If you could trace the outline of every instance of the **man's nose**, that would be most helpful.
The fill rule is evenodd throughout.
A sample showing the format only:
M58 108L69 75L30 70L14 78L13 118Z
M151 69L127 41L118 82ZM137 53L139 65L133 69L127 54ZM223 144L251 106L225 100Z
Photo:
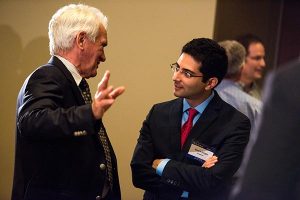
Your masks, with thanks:
M173 73L172 80L175 81L179 80L179 78L178 74L180 74L180 71L174 71Z
M260 60L260 63L261 67L265 67L266 66L265 59L264 58Z

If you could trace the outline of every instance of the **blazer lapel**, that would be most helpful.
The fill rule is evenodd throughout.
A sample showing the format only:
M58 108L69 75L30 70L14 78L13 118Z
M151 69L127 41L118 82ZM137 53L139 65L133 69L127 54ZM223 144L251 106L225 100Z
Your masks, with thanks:
M170 146L172 149L173 154L174 158L178 156L178 154L181 150L181 146L180 142L181 138L181 123L182 115L183 99L179 98L175 100L175 101L170 108L169 117L169 121L171 125L170 128L169 132L170 138Z
M81 105L85 104L85 102L77 85L72 75L68 70L66 67L57 57L53 56L52 56L49 61L48 63L51 65L58 67L65 76L69 82L73 93L76 98L75 98L78 104Z
M204 111L196 123L191 130L190 134L189 134L185 143L182 149L184 152L188 152L189 149L193 139L197 138L206 134L206 132L205 132L213 123L217 118L219 113L219 111L221 108L221 100L216 91L214 97Z

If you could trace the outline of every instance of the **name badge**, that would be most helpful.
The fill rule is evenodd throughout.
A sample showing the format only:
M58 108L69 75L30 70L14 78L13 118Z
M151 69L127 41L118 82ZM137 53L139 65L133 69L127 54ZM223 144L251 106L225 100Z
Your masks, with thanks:
M206 161L206 160L214 155L214 151L213 153L210 149L204 147L204 146L200 144L196 144L192 143L188 153L188 156L194 159L201 161L201 162Z

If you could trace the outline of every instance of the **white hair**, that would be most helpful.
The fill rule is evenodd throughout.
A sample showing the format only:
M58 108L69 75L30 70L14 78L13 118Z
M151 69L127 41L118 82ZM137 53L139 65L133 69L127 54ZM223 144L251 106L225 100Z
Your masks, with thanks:
M108 22L107 18L101 11L96 8L87 5L79 4L70 4L59 9L52 17L49 23L48 32L49 40L49 44L50 54L54 55L61 51L68 51L73 47L73 43L76 35L81 32L85 32L91 41L95 42L97 36L99 31L100 26L103 25L106 30L107 28Z
M219 42L219 45L223 47L226 51L226 52L228 59L228 65L227 76L235 75L239 72L241 68L244 64L246 53L246 51L243 45L238 42L234 40L227 40Z

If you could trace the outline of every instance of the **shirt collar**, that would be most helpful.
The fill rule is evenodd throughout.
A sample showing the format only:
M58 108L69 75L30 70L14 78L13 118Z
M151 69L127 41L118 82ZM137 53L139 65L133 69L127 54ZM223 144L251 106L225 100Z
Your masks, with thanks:
M256 82L252 82L249 86L245 86L247 85L240 81L238 82L237 82L243 90L247 92L247 93L252 90L253 90L257 87L255 83Z
M212 94L204 101L200 104L193 108L197 110L199 114L202 114L205 109L211 100L214 96L214 94L215 96L214 91L212 91ZM190 107L191 109L191 107L188 103L186 99L184 97L183 102L183 112L187 111Z
M73 77L78 87L80 83L82 79L82 78L79 73L75 66L69 61L66 59L60 56L56 55L55 55L66 67Z

